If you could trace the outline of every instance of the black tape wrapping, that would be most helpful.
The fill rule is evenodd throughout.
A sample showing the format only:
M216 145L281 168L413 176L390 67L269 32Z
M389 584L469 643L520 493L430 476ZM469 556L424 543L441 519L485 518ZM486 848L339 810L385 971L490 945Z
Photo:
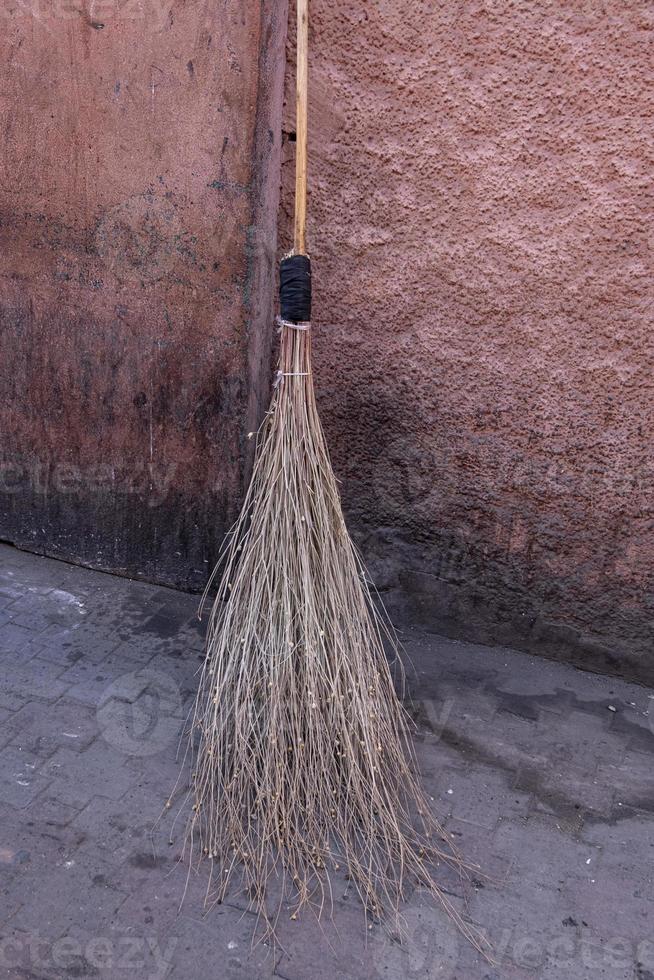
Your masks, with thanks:
M282 319L293 323L308 322L311 318L311 265L308 256L298 254L284 258L280 265L280 311Z

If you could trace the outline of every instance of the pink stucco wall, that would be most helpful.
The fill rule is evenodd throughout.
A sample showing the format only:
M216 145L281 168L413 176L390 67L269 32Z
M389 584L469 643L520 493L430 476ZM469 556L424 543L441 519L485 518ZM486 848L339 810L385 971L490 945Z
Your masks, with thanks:
M654 672L650 647L654 615L653 380L651 225L653 96L651 62L654 15L647 2L535 2L384 0L370 4L312 0L309 245L314 267L316 372L320 405L350 521L395 615L459 635L501 642L643 677ZM285 140L281 245L289 242L293 143ZM293 130L291 30L285 130Z

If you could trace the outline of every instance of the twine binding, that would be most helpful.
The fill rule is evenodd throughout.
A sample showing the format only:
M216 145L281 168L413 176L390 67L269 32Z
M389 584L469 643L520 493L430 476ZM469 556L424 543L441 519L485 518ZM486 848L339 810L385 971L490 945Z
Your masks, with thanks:
M294 322L284 319L280 316L276 316L276 322L279 328L279 333L285 327L292 329L303 331L308 331L311 325L310 322Z
M273 386L276 389L281 382L282 378L287 377L297 377L295 376L303 377L308 376L310 372L284 372L280 370L276 374L275 380Z

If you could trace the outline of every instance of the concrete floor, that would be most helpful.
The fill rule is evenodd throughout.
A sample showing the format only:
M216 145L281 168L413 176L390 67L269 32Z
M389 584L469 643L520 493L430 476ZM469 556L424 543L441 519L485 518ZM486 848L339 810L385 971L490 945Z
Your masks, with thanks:
M180 912L188 869L180 860L183 827L171 824L174 807L153 832L152 828L180 772L176 752L203 645L196 598L0 548L0 976L11 978L162 978L246 980L261 977L344 980L490 980L494 978L654 980L654 711L652 691L504 649L489 649L412 631L405 634L420 769L435 808L467 857L480 863L489 879L442 881L461 909L492 940L496 962L491 967L461 938L431 899L416 891L405 906L404 944L393 942L379 925L366 930L360 907L344 881L336 882L334 920L281 919L278 947L251 944L256 921L238 898L204 913L205 874L191 876Z

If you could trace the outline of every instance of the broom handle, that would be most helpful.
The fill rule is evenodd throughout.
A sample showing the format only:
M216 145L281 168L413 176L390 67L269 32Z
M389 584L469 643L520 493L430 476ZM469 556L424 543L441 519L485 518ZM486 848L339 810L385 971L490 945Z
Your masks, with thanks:
M308 88L308 0L297 0L297 55L296 100L297 119L296 124L296 180L295 203L294 247L295 254L305 254L306 242L307 180L307 122Z

